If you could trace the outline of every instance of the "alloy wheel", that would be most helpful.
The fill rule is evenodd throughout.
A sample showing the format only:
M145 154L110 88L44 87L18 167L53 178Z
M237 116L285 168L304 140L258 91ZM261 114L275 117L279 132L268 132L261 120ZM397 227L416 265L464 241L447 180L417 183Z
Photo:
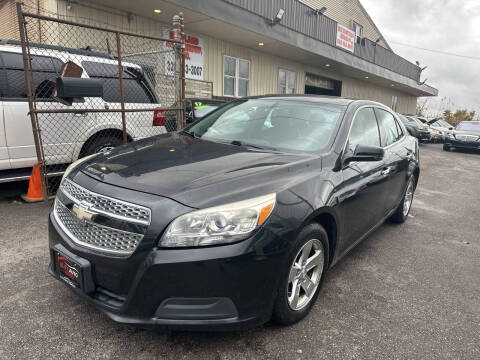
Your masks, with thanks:
M112 145L105 145L101 147L95 152L98 153L104 153L110 151L114 149L114 146Z
M300 310L309 304L315 293L318 287L322 276L324 264L324 248L322 242L317 239L311 239L304 244L295 257L290 269L287 285L287 298L289 307L295 311Z
M406 216L407 216L410 210L412 204L414 191L414 183L413 179L410 179L407 188L405 195L403 207L403 215Z

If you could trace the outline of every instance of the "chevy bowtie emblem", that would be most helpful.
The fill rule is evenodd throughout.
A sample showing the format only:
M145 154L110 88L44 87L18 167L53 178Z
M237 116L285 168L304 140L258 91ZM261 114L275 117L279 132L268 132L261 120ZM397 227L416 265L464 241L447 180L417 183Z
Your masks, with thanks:
M92 204L86 202L82 202L79 204L74 204L72 210L73 214L74 213L78 220L82 221L85 223L88 219L88 221L92 221L93 217L97 214L96 213L90 210L92 206Z

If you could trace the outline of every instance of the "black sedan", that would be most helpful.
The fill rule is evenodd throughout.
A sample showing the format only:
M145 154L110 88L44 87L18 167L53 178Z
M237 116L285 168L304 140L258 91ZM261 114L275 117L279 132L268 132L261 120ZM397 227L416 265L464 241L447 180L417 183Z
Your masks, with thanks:
M457 148L463 149L480 150L480 121L462 121L456 126L454 130L450 131L446 138L444 143L443 148L446 151Z
M247 98L228 103L181 131L137 141L79 161L66 171L49 218L50 275L69 285L76 294L92 302L115 321L143 326L190 329L228 329L258 325L272 318L282 324L293 324L307 315L318 296L325 273L363 239L388 219L397 223L404 222L408 217L419 175L418 144L388 108L376 102L300 95Z
M409 134L417 138L419 142L427 142L431 140L432 136L428 126L415 117L407 116L397 113L397 116L404 125Z

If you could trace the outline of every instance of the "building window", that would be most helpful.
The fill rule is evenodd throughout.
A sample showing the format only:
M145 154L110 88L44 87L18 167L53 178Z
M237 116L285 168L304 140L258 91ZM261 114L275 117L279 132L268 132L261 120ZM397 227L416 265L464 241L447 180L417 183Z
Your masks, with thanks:
M224 56L224 77L223 92L224 96L229 96L242 97L248 95L249 82L250 64L248 60L241 59L228 56Z
M281 94L293 94L295 93L296 81L296 72L286 70L282 69L279 69L278 82L278 93Z
M359 24L354 21L352 21L352 30L354 30L356 43L360 44L363 33L363 26Z

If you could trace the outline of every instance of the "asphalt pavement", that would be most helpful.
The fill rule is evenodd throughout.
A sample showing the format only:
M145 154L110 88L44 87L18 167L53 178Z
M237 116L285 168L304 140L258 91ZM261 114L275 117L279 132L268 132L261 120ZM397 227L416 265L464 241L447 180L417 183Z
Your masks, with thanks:
M421 145L421 174L410 217L403 225L385 224L355 249L330 271L313 310L305 320L291 327L282 327L270 324L244 332L222 333L192 333L186 332L160 333L114 323L91 305L73 295L68 287L48 276L47 216L51 203L24 204L19 200L18 193L24 191L25 184L11 185L0 184L0 359L97 359L133 358L148 359L381 359L480 359L480 154L442 151L441 145Z

